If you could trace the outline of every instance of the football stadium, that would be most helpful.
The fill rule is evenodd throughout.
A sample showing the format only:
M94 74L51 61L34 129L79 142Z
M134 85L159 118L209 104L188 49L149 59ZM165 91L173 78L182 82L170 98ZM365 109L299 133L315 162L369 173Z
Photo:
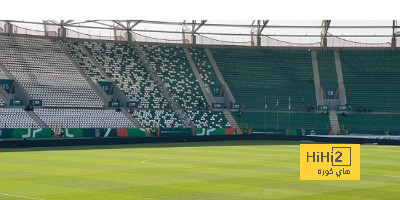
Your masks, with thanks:
M126 20L52 20L34 21L0 20L0 163L0 199L22 199L41 200L64 199L391 199L400 199L400 27L397 20L375 21L344 21L326 20L290 21L259 20L239 21L186 20L178 21ZM300 146L309 144L360 144L360 180L300 180Z

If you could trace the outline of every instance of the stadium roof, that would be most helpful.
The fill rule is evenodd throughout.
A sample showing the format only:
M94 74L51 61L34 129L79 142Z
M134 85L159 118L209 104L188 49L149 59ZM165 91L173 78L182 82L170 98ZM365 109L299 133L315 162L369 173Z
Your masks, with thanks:
M389 47L398 42L392 38L398 37L397 31L400 27L397 24L397 20L384 20L376 21L310 20L250 20L236 21L190 20L175 21L125 20L88 20L84 21L66 20L57 21L55 20L45 20L40 22L9 20L1 20L0 27L4 27L8 23L12 25L14 33L18 34L39 35L49 36L50 35L58 35L61 27L66 29L66 37L92 39L117 40L126 40L126 33L131 33L134 39L138 41L170 43L186 43L226 45L265 46L306 46L315 47L320 46L325 42L327 46L332 46ZM5 32L5 28L0 30L1 31Z

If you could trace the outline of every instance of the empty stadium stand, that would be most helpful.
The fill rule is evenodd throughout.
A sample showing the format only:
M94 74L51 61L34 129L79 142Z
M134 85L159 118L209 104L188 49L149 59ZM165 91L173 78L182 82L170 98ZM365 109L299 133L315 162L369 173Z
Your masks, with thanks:
M203 48L195 47L190 47L189 50L198 70L201 77L205 84L209 86L214 84L218 84L221 85L220 81L219 81L217 76L214 71L212 66Z
M348 115L338 115L339 123L342 127L342 129L347 130L349 134L377 134L382 135L386 134L386 130L389 134L400 135L400 114L368 114L370 113L363 114L359 114L353 113Z
M188 110L186 112L191 120L194 124L196 128L223 128L230 127L230 125L224 115L221 111L194 111Z
M38 124L31 118L28 115L22 108L0 108L0 127L1 129L6 128L39 128Z
M352 106L354 108L358 107L369 108L378 111L396 112L400 111L400 55L399 51L381 50L342 50L340 54L342 66L344 83L346 87L346 92L348 105Z
M161 77L163 82L177 101L181 107L187 109L191 109L204 108L206 105L206 101L199 85L192 71L185 55L182 48L177 46L169 46L147 45L140 45L141 49L145 52L147 58L152 66L156 69L157 75Z
M65 128L113 128L130 127L134 127L132 123L128 120L122 112L117 112L114 110L108 110L86 109L54 109L36 108L34 111L38 117L50 127L55 126L61 126Z
M26 90L32 99L41 99L43 102L43 106L64 107L103 107L104 105L96 94L68 59L55 42L48 39L18 37L0 36L0 61L4 66L17 80Z
M169 107L165 99L158 90L156 85L143 66L138 56L130 45L117 43L109 43L85 42L84 44L92 55L111 79L116 83L125 94L129 100L138 104L138 108L167 108Z
M106 81L107 81L105 77L101 74L99 70L95 65L83 51L80 46L79 46L77 41L64 41L63 44L68 52L75 61L86 75L91 78L93 82Z
M279 50L235 48L212 48L211 50L218 65L237 102L243 107L247 109L265 109L265 98L266 96L268 109L288 110L289 104L289 96L291 99L291 110L303 110L304 105L311 104L316 104L311 60L310 52L303 50ZM278 98L278 107L276 105Z
M317 134L328 134L331 128L329 117L330 116L322 114L314 113L298 113L278 112L241 112L240 117L236 111L231 114L235 117L238 124L248 126L253 129L253 132L276 132L276 128L279 131L284 131L290 127L290 129L304 129L309 135L313 129Z
M182 128L183 124L179 119L175 112L171 110L135 110L132 114L133 117L137 120L138 120L141 125L146 128L158 127L165 128Z
M329 91L333 91L334 94L338 88L337 76L336 72L336 68L335 64L333 51L318 51L317 54L319 71L321 88L322 87L326 93ZM328 97L326 98L329 98L329 94Z
M169 128L226 128L233 126L250 128L256 133L267 133L285 132L289 129L294 130L293 134L301 134L303 128L307 134L329 134L332 128L329 115L303 111L306 105L316 105L315 86L312 59L316 63L315 55L311 58L310 51L290 49L270 49L242 47L210 47L212 55L217 64L211 59L207 47L185 47L173 45L136 43L80 40L76 41L70 40L57 41L52 39L36 37L8 36L3 34L0 37L0 79L14 79L26 92L30 99L43 100L43 106L35 106L34 111L26 111L19 107L10 107L5 101L15 98L15 94L0 95L0 128L35 128L52 127L77 128L122 128L140 126L147 129L154 127ZM400 134L400 51L380 50L339 50L348 105L354 108L370 108L371 113L357 113L353 111L337 115L341 134L345 129L351 134ZM236 101L241 107L241 115L235 110L216 110L208 107L203 86L220 85L225 80ZM117 86L119 93L128 101L137 103L137 107L131 108L131 117L125 108L122 113L111 109L106 109L101 97L97 93L92 83L108 81ZM325 91L336 91L338 87L334 50L315 50L317 56L320 84ZM148 71L149 67L154 68L156 75ZM197 68L198 74L194 75L193 66ZM159 77L161 81L154 82L155 77ZM229 112L228 121L224 112ZM187 119L190 123L190 127L185 124ZM197 80L204 82L201 87ZM164 86L167 90L169 95L165 93Z

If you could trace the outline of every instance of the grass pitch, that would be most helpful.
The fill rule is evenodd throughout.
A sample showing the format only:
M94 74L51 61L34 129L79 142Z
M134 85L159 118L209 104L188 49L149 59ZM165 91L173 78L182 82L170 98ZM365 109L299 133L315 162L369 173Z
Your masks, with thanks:
M148 144L117 146L89 147L40 148L26 149L0 149L0 199L12 199L21 200L25 199L38 200L79 199L87 200L92 199L100 200L122 199L280 199L400 199L400 146L361 145L361 181L299 181L299 142L240 141L228 142L186 143L172 144Z

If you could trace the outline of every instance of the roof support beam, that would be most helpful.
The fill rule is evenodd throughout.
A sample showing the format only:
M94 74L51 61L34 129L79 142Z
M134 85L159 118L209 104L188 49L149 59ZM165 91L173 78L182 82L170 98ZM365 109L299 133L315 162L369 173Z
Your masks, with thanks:
M122 23L117 20L113 20L113 22L117 24L123 28L126 29L128 28L122 24Z
M397 44L396 34L397 20L393 20L392 30L392 34L391 47L393 49L395 49L397 45L396 42Z
M191 30L192 38L192 43L195 44L196 44L196 37L195 35L200 28L208 21L206 20L201 20L201 22L196 28L196 20L192 20L192 32Z
M257 31L257 46L260 47L261 45L261 35L263 31L266 27L269 22L269 20L263 20L262 26L261 24L261 20L257 20L257 26L258 24Z
M321 26L321 45L323 49L326 49L327 47L327 38L328 30L330 27L331 20L323 20Z

